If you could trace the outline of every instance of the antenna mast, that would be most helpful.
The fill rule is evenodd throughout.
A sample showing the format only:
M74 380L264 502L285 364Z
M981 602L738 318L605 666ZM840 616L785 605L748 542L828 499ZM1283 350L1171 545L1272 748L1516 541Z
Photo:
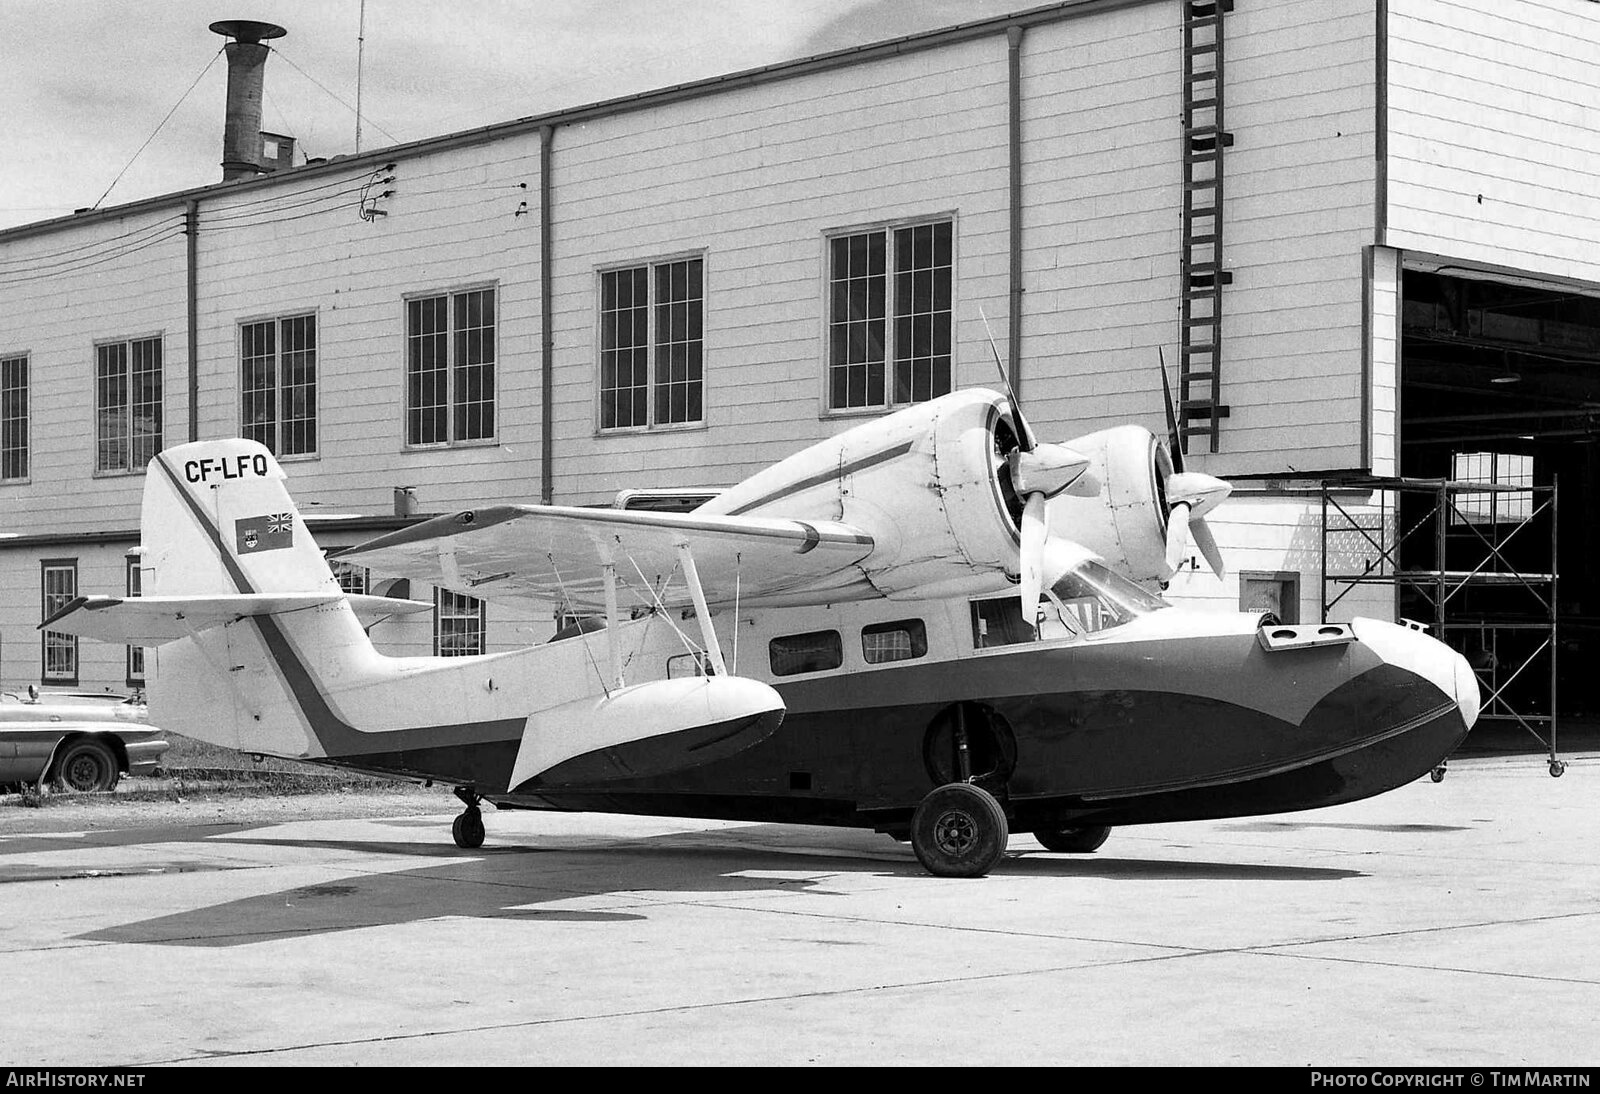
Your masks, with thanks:
M355 139L355 150L358 154L361 150L362 130L362 79L364 43L365 0L361 0L359 11L356 104Z

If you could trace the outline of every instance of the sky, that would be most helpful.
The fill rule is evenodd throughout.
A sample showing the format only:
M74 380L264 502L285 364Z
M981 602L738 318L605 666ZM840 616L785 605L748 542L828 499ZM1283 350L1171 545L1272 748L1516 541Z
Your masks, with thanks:
M0 228L60 217L81 208L104 208L219 181L227 65L210 22L247 18L287 27L266 67L263 129L296 137L300 156L328 157L356 150L357 59L360 40L361 149L370 150L1037 6L1042 0L366 0L364 23L361 0L0 0L0 139L7 153L0 171Z

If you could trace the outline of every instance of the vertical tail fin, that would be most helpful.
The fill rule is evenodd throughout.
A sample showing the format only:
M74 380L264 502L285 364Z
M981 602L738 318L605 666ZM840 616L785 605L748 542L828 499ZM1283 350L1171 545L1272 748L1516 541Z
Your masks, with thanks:
M234 439L191 443L163 451L151 461L144 492L142 523L144 593L152 595L318 592L338 585L307 529L284 485L285 474L266 447L251 441Z
M141 574L145 596L207 596L339 592L338 584L285 487L285 474L266 447L251 441L230 439L192 443L163 451L149 464L143 504ZM151 714L169 730L242 750L314 758L328 753L313 712L324 709L326 686L376 654L348 602L342 600L313 610L246 618L161 647L150 683Z

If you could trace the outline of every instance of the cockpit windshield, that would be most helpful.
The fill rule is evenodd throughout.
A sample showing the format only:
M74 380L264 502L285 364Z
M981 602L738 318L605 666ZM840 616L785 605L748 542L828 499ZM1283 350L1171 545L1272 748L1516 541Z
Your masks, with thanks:
M1074 631L1097 631L1120 625L1169 605L1158 596L1152 594L1095 560L1085 558L1054 583L1044 596L1049 608L1042 607L1046 616L1059 613L1061 621Z
M1034 641L1066 638L1110 629L1170 605L1092 558L1080 558L1040 597L1038 634L1024 621L1015 595L971 602L974 646L981 649Z

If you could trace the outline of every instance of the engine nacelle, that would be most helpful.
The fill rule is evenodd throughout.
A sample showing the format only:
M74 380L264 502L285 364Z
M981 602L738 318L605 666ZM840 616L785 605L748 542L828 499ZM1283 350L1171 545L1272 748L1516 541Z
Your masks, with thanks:
M750 477L696 510L701 513L841 521L871 534L876 546L850 578L858 582L862 573L878 594L895 599L969 595L1006 589L1018 569L1022 501L1013 488L1005 456L1017 446L1017 432L1005 397L979 389L955 393L853 428L810 447ZM1051 501L1052 510L1070 499L1062 495Z
M1091 550L1113 568L1139 583L1163 582L1172 576L1165 560L1169 510L1165 484L1174 471L1169 453L1153 433L1139 426L1125 424L1064 442L1067 446L1091 459L1090 470L1100 478L1104 491L1097 497L1060 496L1050 503L1050 534L1072 540Z

